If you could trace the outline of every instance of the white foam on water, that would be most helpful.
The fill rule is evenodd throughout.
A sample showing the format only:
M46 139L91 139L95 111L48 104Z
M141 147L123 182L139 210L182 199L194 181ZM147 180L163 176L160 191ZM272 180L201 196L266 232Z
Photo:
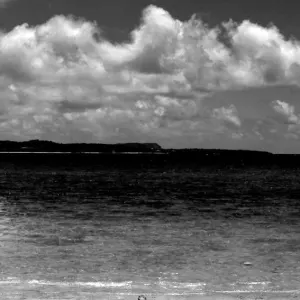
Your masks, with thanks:
M44 285L65 286L87 286L103 288L106 287L110 288L119 287L125 287L130 288L132 283L132 281L122 282L58 282L52 281L38 280L34 280L22 281L18 279L12 278L8 278L5 280L0 280L0 284L19 284L40 285Z
M236 284L243 285L260 285L258 284L264 285L272 283L268 281L266 282L242 282L232 283L229 285L238 285Z
M18 284L22 283L21 280L2 280L1 282L0 280L0 284Z
M234 293L247 293L251 294L255 292L256 293L276 294L300 294L300 290L257 290L253 291L247 290L231 290L227 291L221 290L212 291L215 293L225 293L229 294Z
M87 286L93 287L106 288L123 287L130 288L132 283L131 281L129 282L57 282L45 281L35 280L31 280L27 282L28 284L39 285L46 285L65 286L84 286L89 287Z
M159 284L161 287L169 289L170 288L185 288L194 289L199 288L201 289L206 286L206 283L201 282L197 283L188 283L172 282L160 281Z
M272 282L241 282L229 284L232 286L239 286L243 285L251 288L227 290L204 290L207 284L202 282L196 283L186 283L172 282L160 281L158 285L169 291L155 291L154 294L169 295L204 295L208 293L229 294L235 294L239 293L244 294L258 293L265 294L300 294L300 290L280 290L259 288L259 284L264 287ZM37 280L23 280L13 277L9 277L3 280L0 280L0 285L41 285L46 286L69 287L80 287L105 288L126 288L123 290L106 292L102 292L117 295L140 295L142 292L135 292L135 287L142 287L141 285L133 284L133 281L115 282L82 282L78 281L72 282L55 281ZM143 291L147 294L153 294L149 291ZM185 290L180 291L180 289L189 289ZM131 288L131 292L127 290ZM254 290L253 286L257 287ZM145 283L146 286L150 285Z

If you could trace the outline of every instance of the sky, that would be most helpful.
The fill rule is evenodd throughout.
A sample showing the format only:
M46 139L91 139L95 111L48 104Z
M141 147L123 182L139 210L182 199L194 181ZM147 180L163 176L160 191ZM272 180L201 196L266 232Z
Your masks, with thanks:
M93 143L155 142L166 148L209 148L261 150L276 153L300 153L300 20L298 16L297 1L241 0L83 0L0 0L0 140L12 140L21 141L34 139L47 140L63 143L77 142Z

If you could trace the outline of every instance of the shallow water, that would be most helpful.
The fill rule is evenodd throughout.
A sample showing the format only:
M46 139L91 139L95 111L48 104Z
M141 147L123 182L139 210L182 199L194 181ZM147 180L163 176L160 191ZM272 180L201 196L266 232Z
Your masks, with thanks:
M300 281L300 239L298 190L300 181L298 168L261 167L204 166L200 164L170 163L166 161L150 161L145 156L128 162L126 157L116 163L112 158L69 157L63 156L59 159L45 155L38 158L29 155L22 159L16 156L3 156L0 165L0 267L0 288L5 297L24 299L84 299L124 297L131 294L161 295L194 295L219 291L250 291L273 292L296 291Z

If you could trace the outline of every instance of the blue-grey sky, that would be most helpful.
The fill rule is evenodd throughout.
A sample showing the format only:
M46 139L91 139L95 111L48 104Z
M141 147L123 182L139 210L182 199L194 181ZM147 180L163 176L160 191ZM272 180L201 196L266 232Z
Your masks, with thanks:
M37 139L52 140L58 142L97 142L104 143L127 142L158 142L162 147L183 148L208 148L253 149L284 153L300 153L300 88L300 24L298 13L297 1L191 0L180 1L175 0L0 0L0 139L20 140Z

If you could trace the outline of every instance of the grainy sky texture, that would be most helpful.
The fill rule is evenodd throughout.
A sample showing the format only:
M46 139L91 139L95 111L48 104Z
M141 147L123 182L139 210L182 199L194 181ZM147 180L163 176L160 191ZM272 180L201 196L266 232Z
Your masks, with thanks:
M104 143L127 142L156 142L166 148L206 148L253 149L284 153L300 153L299 141L300 137L300 23L298 13L297 1L191 0L158 0L154 1L136 0L1 0L0 8L0 140L18 140L41 139L59 142L97 142Z

